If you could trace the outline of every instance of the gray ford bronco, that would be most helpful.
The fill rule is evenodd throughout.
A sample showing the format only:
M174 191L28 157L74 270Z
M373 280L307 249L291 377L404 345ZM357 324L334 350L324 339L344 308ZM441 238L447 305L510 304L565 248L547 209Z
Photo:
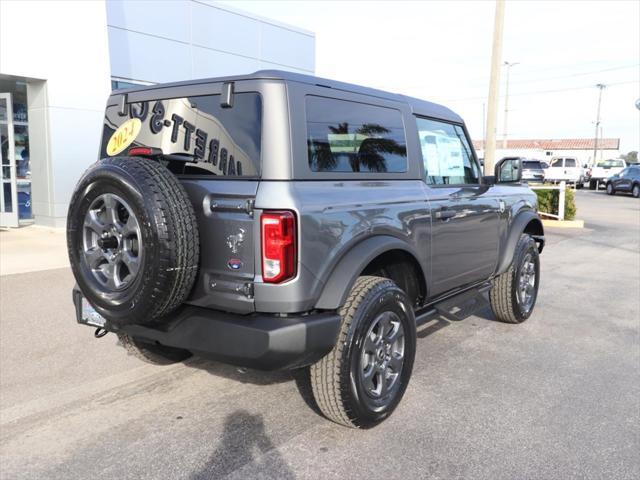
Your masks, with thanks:
M490 303L496 319L513 324L525 321L534 309L540 279L539 254L544 245L543 227L536 212L536 196L521 180L520 159L509 159L498 164L494 176L483 176L462 118L443 106L399 95L309 76L276 71L263 71L248 75L149 86L114 92L107 103L99 160L81 177L70 204L67 230L70 261L77 284L72 293L78 322L97 328L96 337L112 331L130 352L153 363L179 362L194 354L257 369L302 369L311 386L317 406L326 417L342 425L365 428L376 425L391 414L407 389L416 353L416 327L438 315L460 320Z

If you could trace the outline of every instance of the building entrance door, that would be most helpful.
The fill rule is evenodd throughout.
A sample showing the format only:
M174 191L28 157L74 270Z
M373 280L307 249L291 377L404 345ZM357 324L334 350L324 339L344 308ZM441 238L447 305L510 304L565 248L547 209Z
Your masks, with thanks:
M18 227L19 223L18 216L18 202L15 151L13 105L10 93L0 93L0 154L1 176L0 205L0 226L5 227Z

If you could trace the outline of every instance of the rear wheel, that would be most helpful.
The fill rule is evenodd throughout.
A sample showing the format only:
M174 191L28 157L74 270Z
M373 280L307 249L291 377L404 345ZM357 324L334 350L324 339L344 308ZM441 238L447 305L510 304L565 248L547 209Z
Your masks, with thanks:
M597 182L593 180L590 180L589 183L589 189L592 190L596 190L597 186Z
M615 190L612 183L607 183L606 188L606 193L609 195L613 195L615 194Z
M405 293L390 280L380 277L365 276L358 278L345 304L340 311L343 320L341 330L335 347L329 354L310 368L311 384L318 407L327 418L344 426L366 428L375 426L390 415L403 397L411 375L415 355L416 337L415 320L411 304Z
M531 314L536 302L539 284L540 269L538 249L535 242L530 236L523 234L520 238L516 247L512 263L508 270L494 279L492 288L490 292L490 302L493 311L498 320L507 323L520 323L526 320Z

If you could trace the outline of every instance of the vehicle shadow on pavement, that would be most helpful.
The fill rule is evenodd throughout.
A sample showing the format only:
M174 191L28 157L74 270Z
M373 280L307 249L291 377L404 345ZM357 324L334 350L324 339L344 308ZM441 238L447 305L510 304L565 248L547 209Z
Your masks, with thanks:
M225 378L243 383L247 383L257 385L268 385L288 382L294 379L293 378L290 371L262 371L238 367L218 362L204 357L195 356L183 363L192 368L197 368L203 370L212 375Z
M183 363L187 366L204 370L209 374L225 378L242 383L247 383L262 386L289 382L293 381L300 395L308 407L317 414L322 415L315 401L312 390L309 374L309 366L288 371L262 371L236 367L201 357L193 357Z
M422 339L427 337L452 324L452 322L443 316L441 314L430 319L422 325L418 326L416 334L418 338Z
M222 436L216 449L211 455L203 467L189 476L190 480L201 480L218 479L228 475L248 464L260 463L260 457L268 454L268 466L266 461L264 467L269 469L264 476L282 479L294 479L295 477L285 461L281 456L265 431L265 427L262 415L258 414L252 414L245 410L237 410L226 417Z
M490 306L487 306L487 307L480 309L474 313L475 316L484 320L492 321L495 322L499 322L496 318Z

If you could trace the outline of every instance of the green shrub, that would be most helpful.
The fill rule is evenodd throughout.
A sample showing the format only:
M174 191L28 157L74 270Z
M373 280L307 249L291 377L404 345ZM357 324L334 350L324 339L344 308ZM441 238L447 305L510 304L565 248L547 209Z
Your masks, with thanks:
M558 214L559 190L534 190L538 198L538 210L542 212L547 212L556 215ZM573 189L567 188L565 191L565 220L571 220L575 219L576 212L577 210L575 202L575 193Z

